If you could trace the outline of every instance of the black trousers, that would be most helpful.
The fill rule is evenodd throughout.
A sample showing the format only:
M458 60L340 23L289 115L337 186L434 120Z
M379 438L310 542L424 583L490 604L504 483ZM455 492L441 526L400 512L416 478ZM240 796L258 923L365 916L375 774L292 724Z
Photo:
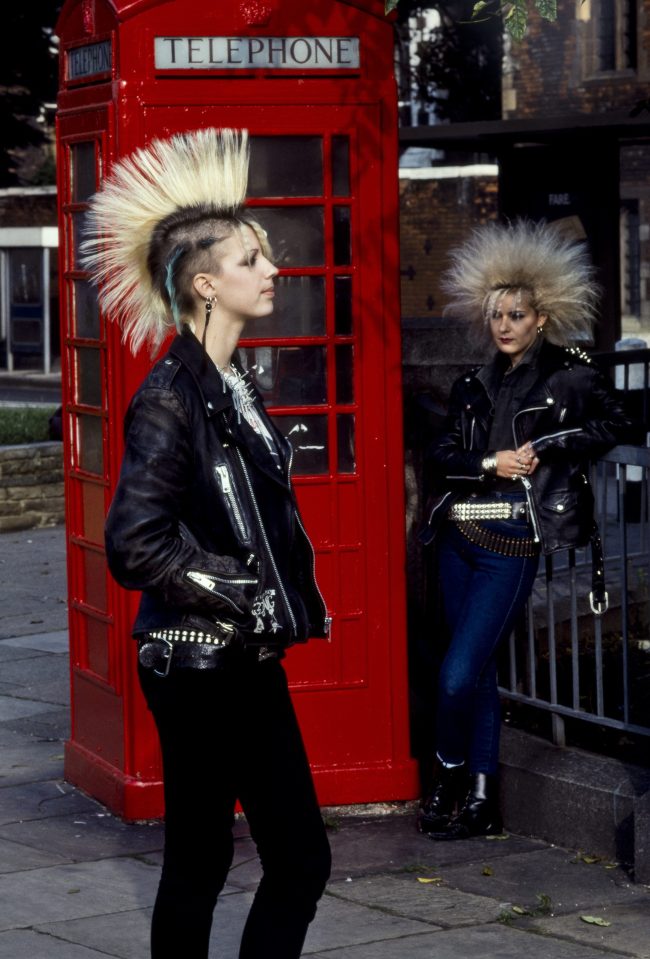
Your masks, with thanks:
M163 868L152 920L151 959L207 959L214 906L224 885L233 857L232 827L235 801L240 800L261 860L263 874L244 929L239 959L298 959L309 926L329 876L331 860L329 846L282 664L274 659L260 663L242 651L229 650L223 666L216 669L173 668L167 677L156 676L150 669L139 668L141 684L159 731L163 757L165 808L165 843Z

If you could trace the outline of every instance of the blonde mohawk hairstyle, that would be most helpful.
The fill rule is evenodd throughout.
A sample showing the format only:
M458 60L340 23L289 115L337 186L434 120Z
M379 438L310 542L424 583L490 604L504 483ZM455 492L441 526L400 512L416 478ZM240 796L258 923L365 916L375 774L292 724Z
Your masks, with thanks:
M599 290L594 280L594 271L584 245L564 235L552 224L519 220L510 225L492 223L475 230L466 243L451 252L452 265L443 276L441 286L451 298L445 312L482 324L486 322L487 311L494 304L496 295L519 290L528 297L531 306L538 312L548 314L543 332L548 340L559 345L591 341Z
M246 220L243 208L247 187L249 152L247 131L207 129L154 141L116 164L99 192L92 198L81 250L83 264L99 287L99 300L103 310L121 325L134 353L147 341L156 349L172 327L180 330L183 302L178 293L178 279L188 254L205 256L205 251Z

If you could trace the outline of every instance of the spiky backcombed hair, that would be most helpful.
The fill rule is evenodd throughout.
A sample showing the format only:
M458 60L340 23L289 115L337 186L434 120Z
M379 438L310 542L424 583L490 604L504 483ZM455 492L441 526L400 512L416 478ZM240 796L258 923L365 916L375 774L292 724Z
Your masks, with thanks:
M466 243L451 252L452 265L444 275L441 284L451 299L445 311L483 324L495 291L509 292L519 290L527 294L530 304L536 311L548 315L543 331L547 339L559 345L568 345L573 342L591 340L599 291L585 246L566 236L551 224L520 220L508 225L493 223L475 230Z
M121 325L134 353L148 340L154 350L177 323L160 277L153 277L150 271L151 242L157 227L174 213L177 223L183 221L185 211L189 223L202 219L240 221L247 188L249 149L247 131L205 129L152 142L116 164L100 190L91 200L81 251L83 264L99 287L99 298L103 310Z

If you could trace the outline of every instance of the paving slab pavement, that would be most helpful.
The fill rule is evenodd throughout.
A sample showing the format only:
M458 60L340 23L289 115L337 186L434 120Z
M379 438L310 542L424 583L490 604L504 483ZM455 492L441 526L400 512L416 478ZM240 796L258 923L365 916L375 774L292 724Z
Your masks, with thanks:
M0 534L0 830L0 959L147 959L149 926L161 861L163 830L159 822L127 824L63 780L63 745L69 729L68 678L63 529ZM332 877L302 952L313 959L596 959L650 959L650 887L633 883L621 865L521 836L438 844L415 832L412 807L394 805L360 810L353 816L327 809L334 863ZM235 856L227 885L216 909L210 959L233 959L261 870L244 819L235 826ZM10 588L14 572L20 577L21 589ZM605 925L584 921L591 916Z

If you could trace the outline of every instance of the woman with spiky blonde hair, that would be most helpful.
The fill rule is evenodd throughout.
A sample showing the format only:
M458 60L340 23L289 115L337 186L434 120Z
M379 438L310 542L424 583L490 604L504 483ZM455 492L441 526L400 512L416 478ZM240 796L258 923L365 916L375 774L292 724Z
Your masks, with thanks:
M452 388L446 423L429 448L440 491L431 504L421 540L437 543L444 611L450 637L438 680L437 721L437 767L432 790L423 803L418 820L420 830L436 840L450 840L501 832L497 782L500 716L496 660L501 642L509 635L532 590L540 555L591 543L594 556L592 607L598 613L606 608L600 540L593 518L593 495L587 479L587 463L630 437L632 427L609 381L591 363L581 346L590 341L598 294L585 248L547 224L519 221L511 225L491 224L475 231L466 243L451 253L452 264L444 279L451 314L470 319L497 351L487 364L460 377Z
M329 618L314 576L314 552L301 521L290 478L291 448L265 412L260 396L233 354L244 326L272 313L276 271L264 231L244 209L248 164L246 132L205 130L153 142L118 164L92 202L85 256L106 315L121 322L134 352L147 342L155 351L170 332L176 334L131 401L126 417L124 462L106 523L106 552L111 573L123 587L143 592L132 635L137 639L139 679L158 728L163 758L165 806L164 865L152 918L151 959L207 959L213 911L232 861L234 803L241 802L264 870L242 936L239 959L297 959L330 871L329 847L281 661L288 646L328 634Z

